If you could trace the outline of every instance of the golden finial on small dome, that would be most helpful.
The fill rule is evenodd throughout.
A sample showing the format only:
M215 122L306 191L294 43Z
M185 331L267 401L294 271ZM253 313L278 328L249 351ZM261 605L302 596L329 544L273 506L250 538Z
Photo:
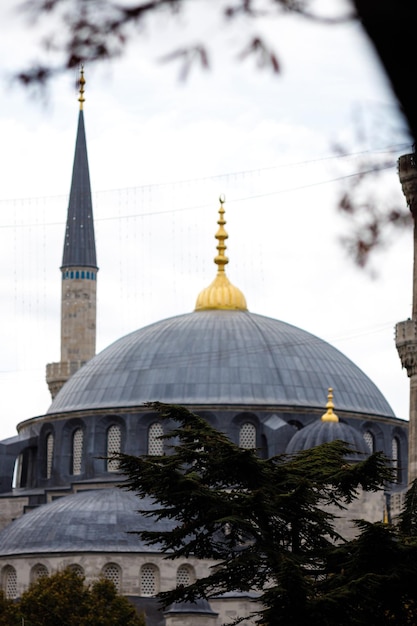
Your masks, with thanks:
M78 99L80 103L80 110L83 110L83 104L85 100L84 93L85 89L84 88L86 82L84 76L84 67L82 64L80 69L79 90L79 97Z
M328 400L326 406L326 413L322 415L321 419L322 421L331 422L338 422L339 420L338 416L334 413L333 408L334 410L333 397L333 389L329 387L328 392Z
M388 506L387 501L385 496L384 500L383 519L383 524L389 524L390 522L390 518Z
M217 275L212 283L198 295L195 308L195 311L218 309L227 310L247 310L246 300L242 292L236 287L231 284L225 273L225 266L230 261L225 254L226 249L225 240L229 237L224 227L226 223L224 217L225 211L223 206L225 201L224 194L219 197L220 204L218 224L219 228L215 236L218 241L217 248L218 253L214 259L214 261L218 268Z

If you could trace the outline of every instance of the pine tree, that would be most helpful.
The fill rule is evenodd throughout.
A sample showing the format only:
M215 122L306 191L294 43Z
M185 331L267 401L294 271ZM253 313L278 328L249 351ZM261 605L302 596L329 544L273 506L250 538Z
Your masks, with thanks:
M344 541L335 528L336 520L327 505L335 505L342 510L357 496L359 488L376 492L393 477L382 454L377 453L362 461L349 463L346 458L351 449L341 440L321 445L293 456L282 455L267 459L260 458L255 450L241 449L225 435L211 427L205 420L182 407L154 403L147 405L158 412L170 430L164 437L169 445L167 455L138 457L119 455L120 469L127 477L123 486L141 496L151 496L157 504L155 511L141 511L159 520L175 520L171 530L156 529L137 533L151 545L160 546L168 559L192 556L217 562L210 575L187 586L160 593L164 606L179 600L192 600L232 591L258 591L264 608L259 615L259 623L265 626L343 624L343 599L348 596L346 588L354 577L353 567L344 574L337 565L340 547L347 568L349 560L349 542ZM353 543L359 558L367 559L362 544ZM368 526L362 526L361 542L366 545ZM339 580L336 590L326 581ZM383 536L392 548L389 531ZM380 526L371 524L371 529L376 533Z

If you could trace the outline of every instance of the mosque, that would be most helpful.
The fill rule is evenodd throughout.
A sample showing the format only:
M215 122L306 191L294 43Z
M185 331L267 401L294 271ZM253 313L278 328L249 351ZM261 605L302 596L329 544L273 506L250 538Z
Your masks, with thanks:
M17 427L17 435L0 442L0 584L8 597L17 598L35 579L69 565L84 575L88 582L102 574L113 581L120 592L128 597L146 616L148 626L217 625L250 613L255 597L238 593L189 606L178 604L161 613L154 595L178 584L186 585L207 573L208 564L191 558L180 562L165 561L155 547L149 547L128 531L148 528L152 520L137 513L137 508L146 509L150 503L116 487L120 482L117 463L107 457L120 451L134 455L163 453L163 425L144 403L152 401L180 404L199 414L243 448L257 448L263 457L304 449L329 440L342 439L364 454L382 450L395 467L395 481L389 492L360 500L360 516L374 521L382 519L385 501L401 493L407 485L408 423L396 417L383 395L363 371L330 344L293 325L248 311L244 295L226 276L226 227L224 199L220 199L214 281L198 294L193 312L158 321L123 337L96 355L96 295L98 270L84 118L84 75L81 71L79 100L80 106L62 263L61 328L61 362L47 364L46 379L53 399L46 414L23 421Z

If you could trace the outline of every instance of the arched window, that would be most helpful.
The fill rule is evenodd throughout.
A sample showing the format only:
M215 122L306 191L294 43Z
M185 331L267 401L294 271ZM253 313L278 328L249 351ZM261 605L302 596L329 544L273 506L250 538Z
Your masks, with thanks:
M50 479L52 474L52 470L54 450L54 436L52 433L48 433L46 437L46 479Z
M77 574L78 576L83 578L84 576L84 570L82 566L78 564L70 564L68 567L69 570Z
M72 475L80 475L82 471L83 442L83 431L80 427L74 431L72 439Z
M120 592L121 590L121 568L115 563L107 563L103 568L102 572L104 577L105 578L113 583L117 591Z
M23 459L23 455L19 454L15 462L13 475L12 482L12 486L13 488L17 488L21 487L22 467Z
M21 452L16 460L12 480L12 486L15 488L30 487L33 483L35 465L34 467L35 452L33 448L27 447Z
M155 565L151 564L146 564L141 567L140 574L140 592L141 596L151 597L156 595L159 591L159 573L158 569Z
M239 447L246 449L251 449L256 448L256 429L254 424L248 422L241 425L239 433Z
M156 423L151 424L148 431L148 455L152 455L159 456L163 454L163 440L160 438L163 434L163 430L162 425L158 422L154 422Z
M185 587L191 585L195 580L195 575L194 570L191 565L186 564L182 564L182 565L178 567L176 575L176 585Z
M32 568L31 573L31 582L35 582L40 578L48 576L48 570L46 566L38 563Z
M371 454L374 453L375 449L375 439L373 433L368 430L364 432L363 436L366 444Z
M113 425L108 428L107 433L107 472L117 472L119 469L119 461L116 459L111 459L112 455L119 454L121 451L121 427L117 425Z
M398 437L393 437L392 442L392 465L394 469L395 475L394 473L394 478L395 482L401 482L400 467L400 443Z
M3 568L2 577L2 587L6 598L11 599L15 599L17 596L17 576L15 568L9 565L8 565Z

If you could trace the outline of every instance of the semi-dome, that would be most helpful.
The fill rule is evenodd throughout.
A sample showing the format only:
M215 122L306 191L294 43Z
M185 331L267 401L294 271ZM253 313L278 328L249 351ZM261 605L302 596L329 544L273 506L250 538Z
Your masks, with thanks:
M246 311L211 310L195 312L163 320L138 330L120 339L100 353L74 374L57 395L47 413L53 413L97 408L132 407L151 401L190 405L227 405L307 407L323 407L323 393L330 385L338 391L338 409L393 417L392 409L374 383L350 360L328 343L315 336L287 323Z
M27 555L31 554L73 552L134 552L155 551L155 547L151 548L141 541L137 534L131 534L136 530L152 530L156 520L139 514L137 509L146 510L153 508L150 499L140 499L132 493L116 488L108 488L80 492L63 497L30 511L10 524L0 532L0 554L4 556ZM158 525L165 524L168 530L169 522L158 521Z
M213 611L207 599L203 598L199 598L194 601L185 601L177 602L173 604L164 611L164 616L177 614L182 615L207 615L214 616L219 615Z
M293 436L288 445L286 451L289 455L295 453L315 447L324 443L329 443L338 440L342 441L348 445L352 453L347 456L351 459L359 459L369 455L370 451L361 433L349 425L340 421L338 417L333 410L333 390L329 387L328 401L326 407L326 413L319 419L303 428Z

